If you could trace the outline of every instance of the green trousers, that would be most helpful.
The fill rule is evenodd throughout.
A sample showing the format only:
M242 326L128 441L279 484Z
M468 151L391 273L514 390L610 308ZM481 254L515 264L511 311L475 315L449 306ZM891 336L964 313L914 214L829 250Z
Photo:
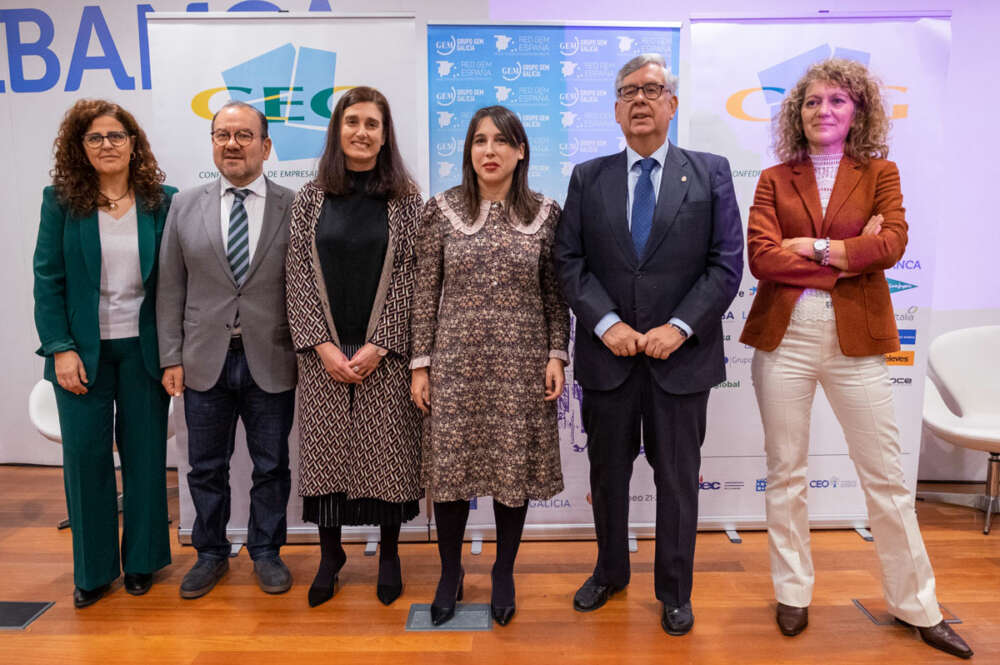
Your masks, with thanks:
M63 441L64 482L72 534L75 586L85 590L91 590L116 580L122 569L127 573L151 573L169 564L170 556L166 491L166 440L169 397L159 383L151 378L144 365L139 337L101 341L98 372L85 395L75 395L55 385L56 398ZM123 501L122 540L119 550L117 495L113 449L117 445L121 464Z

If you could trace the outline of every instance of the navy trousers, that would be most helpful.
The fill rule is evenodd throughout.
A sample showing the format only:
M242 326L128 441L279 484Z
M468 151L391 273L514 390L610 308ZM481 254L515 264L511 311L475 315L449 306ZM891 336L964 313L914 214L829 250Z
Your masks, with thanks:
M235 348L229 351L218 383L206 392L185 388L185 413L188 430L188 456L191 469L187 477L196 515L192 531L192 542L200 558L224 558L231 550L225 530L230 518L229 465L234 449L237 420L242 419L246 433L248 449L253 465L247 545L251 559L275 557L286 540L287 524L286 512L291 486L289 464L288 437L293 423L295 390L267 394L253 381L243 349Z

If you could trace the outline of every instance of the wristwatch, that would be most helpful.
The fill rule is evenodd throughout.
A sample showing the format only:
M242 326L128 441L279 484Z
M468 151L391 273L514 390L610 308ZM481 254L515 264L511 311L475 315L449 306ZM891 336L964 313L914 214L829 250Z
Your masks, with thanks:
M684 339L688 339L688 334L682 327L678 325L673 323L669 323L669 325L676 329Z
M813 244L813 259L821 265L825 266L829 265L830 255L830 238L824 238L816 239Z

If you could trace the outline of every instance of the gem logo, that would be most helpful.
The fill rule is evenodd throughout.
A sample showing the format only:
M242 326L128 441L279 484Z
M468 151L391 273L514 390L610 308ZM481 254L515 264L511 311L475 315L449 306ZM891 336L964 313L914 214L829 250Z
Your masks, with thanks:
M321 156L325 143L325 131L331 115L331 102L334 94L354 86L334 86L337 56L336 52L297 46L288 43L221 72L225 86L200 91L191 101L191 109L198 116L209 119L213 116L214 98L220 93L227 92L231 101L245 102L264 113L269 122L269 132L279 161L315 158Z
M441 177L448 177L452 172L454 167L454 163L445 161L438 161L438 175Z
M506 81L515 81L521 77L522 67L520 62L516 62L514 65L502 67L501 70L501 76Z
M509 100L512 89L508 87L504 86L494 86L495 90L496 102L504 102Z
M579 37L574 37L571 41L565 42L561 42L559 46L560 53L564 56L571 56L576 54L579 50Z
M447 40L440 40L435 43L436 54L445 56L450 55L455 52L457 44L454 36L450 36Z
M559 143L559 153L565 157L570 157L576 154L579 150L579 140L574 136L569 142Z
M570 161L560 161L560 170L561 176L565 177L569 177L571 175L574 163Z
M635 42L635 39L625 36L618 36L618 48L620 53L625 53L631 50Z
M436 143L436 151L438 156L445 157L453 155L456 152L457 146L456 138L452 137L447 141Z
M561 111L561 127L566 128L572 127L577 117L577 114L571 111Z
M561 67L561 73L563 77L568 77L573 76L578 66L576 62L568 60L560 61Z
M899 351L896 352L885 354L887 365L896 366L913 366L915 359L915 351Z
M507 50L512 41L512 38L508 36L500 34L494 34L495 42L495 47L498 52Z
M454 117L453 113L445 111L437 111L438 123L440 128L442 128L450 126L451 122Z
M565 107L572 107L579 101L579 93L577 89L559 94L559 100L561 105Z
M439 77L445 77L450 75L456 63L446 60L436 60L437 68L437 72Z
M447 107L455 103L457 94L454 86L451 86L450 90L439 92L435 94L435 100L438 105Z
M917 285L889 278L887 280L889 287L890 293L894 293L917 288Z
M831 57L843 58L857 61L867 65L871 56L868 52L841 47L835 49L828 44L824 44L759 72L758 77L761 86L747 88L734 93L727 99L726 108L729 115L740 120L752 122L768 122L776 114L785 95L812 64ZM752 115L746 109L746 101L749 97L761 94L769 108L767 117ZM892 105L891 119L902 119L908 117L908 104ZM907 93L908 87L888 85L888 89L903 93Z

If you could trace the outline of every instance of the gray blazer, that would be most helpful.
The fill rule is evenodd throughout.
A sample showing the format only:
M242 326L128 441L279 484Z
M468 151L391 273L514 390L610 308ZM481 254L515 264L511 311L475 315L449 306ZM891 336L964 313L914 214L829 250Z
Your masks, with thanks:
M296 381L296 356L289 331L285 302L285 257L288 244L290 211L294 192L267 179L267 193L261 234L243 286L237 287L224 250L220 219L220 180L181 192L174 197L165 225L160 253L156 314L161 368L183 364L185 386L203 392L217 384L227 354L232 326L238 306L243 343L252 378L263 391L273 393L294 389Z

